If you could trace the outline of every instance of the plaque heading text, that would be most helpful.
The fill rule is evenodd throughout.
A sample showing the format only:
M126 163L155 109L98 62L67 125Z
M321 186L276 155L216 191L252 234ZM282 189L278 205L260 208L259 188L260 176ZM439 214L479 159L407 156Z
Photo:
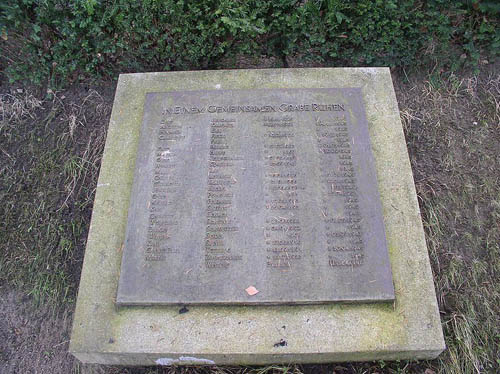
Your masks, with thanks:
M162 115L185 114L219 113L245 113L268 112L308 112L341 111L345 111L345 107L344 104L319 104L315 103L307 104L297 104L283 103L279 105L228 105L226 106L212 105L200 107L192 106L182 106L164 107Z

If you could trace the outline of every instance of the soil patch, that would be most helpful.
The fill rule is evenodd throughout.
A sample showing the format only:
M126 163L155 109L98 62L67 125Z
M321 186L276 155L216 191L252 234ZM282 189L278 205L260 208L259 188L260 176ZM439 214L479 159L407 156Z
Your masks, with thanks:
M0 372L4 374L27 373L45 373L49 374L62 373L71 373L74 363L73 357L67 352L70 337L71 321L69 309L72 309L72 305L55 310L50 306L41 306L35 308L30 298L18 291L4 287L0 287Z

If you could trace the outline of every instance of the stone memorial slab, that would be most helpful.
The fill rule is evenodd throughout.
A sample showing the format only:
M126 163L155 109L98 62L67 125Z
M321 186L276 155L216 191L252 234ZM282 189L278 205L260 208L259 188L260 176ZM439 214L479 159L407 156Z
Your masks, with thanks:
M282 363L320 363L342 361L420 359L434 358L445 348L428 254L409 159L390 73L388 68L328 68L324 69L271 69L122 74L118 81L96 193L83 266L69 350L82 362L115 365L259 365ZM392 298L391 282L394 287L394 302L367 302ZM189 306L174 305L181 300Z
M325 89L277 89L180 91L148 93L145 99L143 123L139 142L117 301L121 305L213 303L246 304L313 303L337 301L389 301L395 299L381 207L364 106L360 88L329 88ZM251 285L260 292L250 295L245 290Z

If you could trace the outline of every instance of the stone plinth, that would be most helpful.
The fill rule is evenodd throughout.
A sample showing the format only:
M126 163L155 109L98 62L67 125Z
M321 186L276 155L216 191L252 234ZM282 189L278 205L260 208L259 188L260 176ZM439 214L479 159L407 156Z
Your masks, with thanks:
M82 274L70 346L70 350L81 362L132 365L177 364L226 364L315 363L338 361L420 359L436 357L444 348L444 344L431 271L407 150L389 70L385 68L338 68L334 69L287 69L212 71L135 74L120 75L98 183ZM257 89L353 89L359 91L366 118L385 232L385 236L394 288L395 302L373 303L360 302L306 305L188 305L189 312L179 313L179 305L127 306L116 301L138 150L147 94L191 91L252 90Z

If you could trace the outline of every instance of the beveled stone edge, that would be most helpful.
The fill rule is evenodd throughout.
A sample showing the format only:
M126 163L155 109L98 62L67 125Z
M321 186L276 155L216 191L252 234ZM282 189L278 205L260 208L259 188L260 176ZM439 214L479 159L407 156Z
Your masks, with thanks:
M392 93L390 93L390 96L393 96L395 102L395 94L392 87L392 82L390 78L390 71L386 68L381 69L371 68L349 68L347 70L363 71L362 72L368 71L373 72L377 70L380 72L380 70L385 70L385 73L389 75L389 79L391 84ZM144 75L150 76L152 78L159 75L164 77L169 74L173 74L174 73L146 73L144 74L141 73L137 74L128 74L124 76L138 76L134 78L140 78ZM84 351L76 349L74 342L72 338L70 350L76 355L80 356L85 359L82 355L86 355L85 352L90 353L92 351L87 349ZM428 350L425 352L440 352L444 347L444 341L442 338L442 330L441 332L441 339L438 338L438 340L441 340L441 344L433 350ZM106 353L102 352L101 354L107 357L115 356L120 358L123 354L118 352L112 353L110 352ZM421 232L421 237L418 241L422 243L423 242L425 247L425 240L423 237L423 228L420 220L420 224ZM409 198L414 201L418 211L418 204L416 199L416 195L414 189L414 184L413 187L413 196ZM312 68L310 69L289 69L292 70L326 70L331 68L326 68L320 69ZM195 74L199 72L176 72L175 74L184 74L182 75L193 73ZM210 71L210 73L218 73L224 75L226 71ZM415 351L409 350L401 352L424 352L424 350L417 350ZM298 353L290 353L298 358L303 354ZM426 299L430 300L433 296L435 298L435 293L433 288L433 295L432 295ZM344 353L334 353L335 357L338 357ZM281 69L264 69L267 70L275 70L277 73ZM409 167L409 161L407 151L406 156L408 163L407 167ZM423 261L429 266L428 255L427 257L427 261ZM227 355L222 354L216 356L226 357ZM231 353L232 356L237 356L237 353ZM242 70L233 70L232 72L239 72ZM416 358L415 354L411 353L412 357ZM433 302L436 306L436 313L437 311L437 303ZM113 112L117 110L114 105ZM120 82L117 86L117 90L120 86ZM84 273L82 270L82 280L84 275ZM265 355L259 354L258 356L267 356ZM426 356L420 358L431 358ZM304 354L305 357L311 354ZM419 236L419 233L416 233L416 236ZM419 210L417 215L420 216ZM98 196L96 193L96 201ZM416 231L420 231L418 227ZM73 339L74 332L73 331L72 337ZM411 194L412 191L407 191ZM132 352L128 354L131 354L135 355ZM347 359L352 361L352 358ZM112 120L114 116L112 113ZM271 356L276 357L275 354ZM298 362L297 359L293 361ZM75 325L73 330L76 329ZM101 180L101 174L99 178ZM337 360L332 357L333 360ZM400 359L399 357L394 359ZM376 159L376 157L378 156L374 155ZM93 216L94 214L96 212L93 212ZM107 321L102 321L105 323ZM122 77L119 78L122 80ZM377 353L377 357L379 357ZM397 102L396 107L397 109ZM90 239L90 232L89 237ZM75 321L76 323L76 316ZM116 96L115 99L116 102ZM85 263L84 266L85 269ZM347 69L342 69L345 70ZM398 120L399 122L399 117ZM402 133L402 128L401 131ZM404 159L404 154L403 157ZM411 173L411 168L410 171ZM98 185L99 187L99 182ZM424 265L426 264L421 264ZM430 271L430 266L429 269Z

